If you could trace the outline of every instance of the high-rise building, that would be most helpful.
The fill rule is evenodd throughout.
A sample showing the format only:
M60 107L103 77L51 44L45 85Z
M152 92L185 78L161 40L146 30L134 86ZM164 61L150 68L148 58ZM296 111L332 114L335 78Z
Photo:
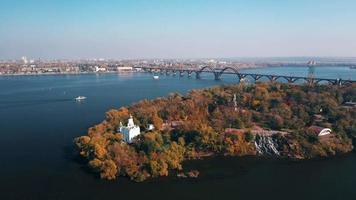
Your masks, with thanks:
M22 60L24 64L27 64L28 62L27 58L28 57L24 56L20 59Z

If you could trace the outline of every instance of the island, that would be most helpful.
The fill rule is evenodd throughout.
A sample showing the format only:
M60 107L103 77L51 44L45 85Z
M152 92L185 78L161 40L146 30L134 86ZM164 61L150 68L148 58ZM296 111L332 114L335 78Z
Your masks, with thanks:
M265 83L261 82L254 84L235 84L192 90L186 95L172 93L166 97L140 101L129 106L111 110L106 113L106 119L101 123L90 128L86 135L73 139L80 155L85 158L90 168L104 179L112 180L121 177L128 177L132 180L139 182L152 178L172 174L178 177L198 177L199 171L185 171L183 161L214 156L265 156L301 160L332 156L352 151L356 136L356 85L352 84L343 86L321 85L297 85L281 83Z

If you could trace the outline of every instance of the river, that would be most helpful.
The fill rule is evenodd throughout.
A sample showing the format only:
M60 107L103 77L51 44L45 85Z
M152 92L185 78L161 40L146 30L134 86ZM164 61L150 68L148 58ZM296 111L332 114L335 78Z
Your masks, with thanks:
M226 199L230 198L239 199L356 199L356 191L354 187L356 181L356 155L353 153L335 158L302 162L296 162L256 158L213 158L202 161L196 161L185 163L189 168L201 170L200 178L192 180L169 177L152 180L142 183L134 183L124 178L113 181L100 180L97 176L89 172L83 163L74 156L72 141L77 136L84 135L89 127L102 121L106 111L112 108L118 108L146 98L150 99L174 92L185 93L192 89L237 82L236 76L224 75L221 81L215 81L212 74L204 74L201 80L185 77L161 76L159 80L154 80L150 74L140 73L131 73L127 74L105 74L18 76L0 76L0 199ZM356 70L345 67L315 67L315 77L329 78L356 79ZM256 72L264 74L274 74L304 76L308 74L308 67L272 67L268 68L242 70L246 72ZM72 99L80 94L89 98L79 103Z

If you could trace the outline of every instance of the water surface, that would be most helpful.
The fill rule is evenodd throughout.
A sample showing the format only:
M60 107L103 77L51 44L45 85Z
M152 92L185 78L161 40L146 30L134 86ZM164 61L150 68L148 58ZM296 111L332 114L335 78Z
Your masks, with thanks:
M171 177L154 180L139 184L131 182L123 178L116 181L101 181L73 156L72 139L85 134L88 127L103 121L106 111L112 108L118 108L146 98L150 99L174 92L185 93L191 89L238 82L235 76L223 76L221 81L214 81L212 74L203 74L203 80L184 77L161 76L161 80L153 80L150 74L136 74L113 74L97 75L93 74L79 75L13 76L0 77L0 199L106 199L110 198L151 199L215 199L219 198L250 199L273 198L280 199L354 199L356 194L353 186L356 182L356 155L352 154L331 159L298 163L250 158L216 158L203 161L188 162L187 167L201 170L201 178L194 180L181 180ZM317 77L356 79L356 69L330 67L332 68L316 68L315 73ZM289 68L272 68L244 70L245 72L276 73L287 75L307 75L308 67ZM80 95L88 97L83 103L74 102L73 98Z

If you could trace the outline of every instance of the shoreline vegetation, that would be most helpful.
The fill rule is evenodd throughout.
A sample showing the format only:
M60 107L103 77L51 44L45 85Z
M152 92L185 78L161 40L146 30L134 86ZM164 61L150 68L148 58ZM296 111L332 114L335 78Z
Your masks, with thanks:
M259 83L248 85L242 83L202 89L192 90L185 96L175 93L171 94L166 97L152 100L143 100L130 106L111 110L106 113L106 119L99 124L89 128L87 135L75 138L74 142L81 156L87 160L90 167L104 179L112 180L121 177L128 177L134 181L140 182L150 178L174 174L181 178L195 178L199 176L199 172L195 170L189 171L184 171L183 161L198 159L214 156L268 156L300 160L332 156L349 152L353 150L353 143L356 137L356 106L351 106L346 102L356 102L356 84L345 86L317 85L313 86L276 83ZM120 122L126 122L130 115L134 116L135 123L141 127L141 134L130 144L123 142L123 135L117 132ZM328 128L332 130L331 134L323 135L318 134L315 127ZM155 130L147 130L148 125L153 123Z

